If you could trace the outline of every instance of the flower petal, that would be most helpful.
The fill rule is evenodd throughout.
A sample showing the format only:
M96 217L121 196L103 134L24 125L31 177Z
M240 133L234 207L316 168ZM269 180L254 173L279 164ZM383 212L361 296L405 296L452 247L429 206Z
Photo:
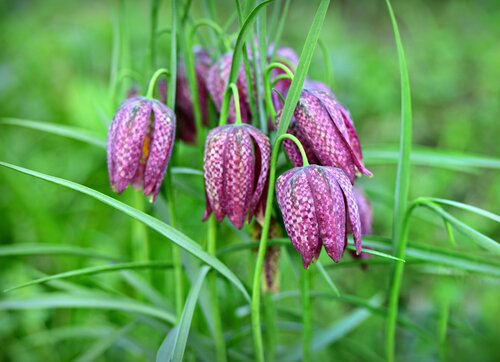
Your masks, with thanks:
M231 126L231 130L227 133L226 150L224 157L223 186L223 190L224 200L222 204L224 211L233 225L238 228L242 227L247 214L252 194L254 175L254 162L252 150L252 142L250 137L245 130L244 126Z
M156 199L160 189L167 167L171 155L175 140L175 133L176 123L175 114L166 106L159 102L154 101L152 106L154 115L154 120L151 133L151 143L144 176L144 194L148 195L152 194L152 200Z
M301 254L304 267L307 268L313 260L316 260L321 250L321 245L319 237L319 230L312 192L309 186L304 168L290 170L278 178L276 185L276 189L278 202L283 214L284 223L288 234L296 250Z

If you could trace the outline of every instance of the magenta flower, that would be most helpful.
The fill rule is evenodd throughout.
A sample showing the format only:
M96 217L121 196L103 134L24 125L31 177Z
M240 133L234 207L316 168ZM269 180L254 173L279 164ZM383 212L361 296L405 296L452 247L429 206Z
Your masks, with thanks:
M357 173L360 172L368 176L373 175L363 165L360 143L352 120L347 110L335 100L333 96L320 90L314 89L304 89L294 112L295 121L291 123L291 128L289 132L296 135L308 151L315 155L309 161L325 166L334 166L342 169L353 183ZM302 162L297 150L288 142L286 149L288 156L295 166L301 166ZM276 121L279 123L280 114Z
M208 72L207 81L207 88L219 113L222 106L225 91L229 77L230 67L231 69L232 55L227 53L212 66ZM245 123L249 123L252 117L249 100L249 90L248 90L246 77L243 66L241 66L239 72L236 84L240 98L240 106L242 121ZM234 123L236 118L234 103L234 100L231 100L228 117L228 123Z
M182 64L178 69L176 84L176 100L177 128L178 135L180 139L188 143L194 143L196 136L196 126L193 107L192 94L184 67ZM209 56L202 48L194 48L194 54L195 72L198 96L200 103L203 124L208 126L208 91L206 83L211 61Z
M310 165L305 167L295 168L288 171L279 177L276 183L276 191L278 203L282 212L286 230L296 250L301 254L304 267L308 268L311 262L317 259L323 245L330 258L337 262L341 259L347 244L347 229L352 228L357 253L361 253L361 229L359 213L354 197L351 183L345 172L338 168Z
M165 173L174 143L176 119L174 113L159 101L142 97L136 97L127 100L122 104L115 115L108 132L108 144L107 148L108 170L112 189L118 193L122 193L129 184L144 188L144 195L151 195L151 201L155 200L159 192Z
M249 222L257 210L262 198L264 189L268 181L270 164L271 148L269 140L261 131L252 126L243 124L244 125L226 125L214 129L208 134L205 146L204 161L204 173L206 197L206 208L203 220L207 219L209 215L213 212L218 222L221 222L226 215L234 226L241 228L247 215Z

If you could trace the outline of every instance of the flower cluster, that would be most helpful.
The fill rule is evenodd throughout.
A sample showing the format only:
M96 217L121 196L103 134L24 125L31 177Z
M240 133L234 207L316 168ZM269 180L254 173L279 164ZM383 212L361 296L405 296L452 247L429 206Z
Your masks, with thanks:
M178 139L187 143L195 143L197 132L204 132L196 127L192 90L188 81L189 70L194 72L202 126L209 127L210 108L219 114L227 114L221 125L211 130L206 137L203 165L206 200L205 221L212 213L219 223L226 216L235 227L240 229L255 216L259 224L263 224L271 163L271 143L267 132L273 132L280 123L283 101L287 96L298 61L297 55L289 48L275 48L271 46L265 56L269 68L259 69L260 62L254 59L258 66L248 79L243 64L239 68L235 82L228 85L233 55L228 53L213 61L210 53L200 48L193 49L194 69L188 70L182 63L177 70L175 113L165 105L166 93L166 81L158 84L161 101L139 96L137 90L129 93L129 98L120 106L109 129L108 146L108 165L111 187L120 194L130 184L144 189L144 193L154 200L158 195L174 143L176 129ZM353 234L357 255L361 254L361 235L371 233L371 209L364 195L352 185L360 174L371 175L363 163L361 147L352 118L327 85L307 79L287 131L296 138L284 140L283 147L294 168L281 175L275 185L278 204L282 212L284 225L293 245L301 255L305 269L318 257L323 246L335 263L340 260L347 245L347 233ZM266 108L275 117L264 131L255 127L262 105L250 104L259 92L266 95ZM230 87L234 96L228 104L224 104L224 96ZM300 142L306 157L297 149L296 141ZM275 90L267 93L257 87Z

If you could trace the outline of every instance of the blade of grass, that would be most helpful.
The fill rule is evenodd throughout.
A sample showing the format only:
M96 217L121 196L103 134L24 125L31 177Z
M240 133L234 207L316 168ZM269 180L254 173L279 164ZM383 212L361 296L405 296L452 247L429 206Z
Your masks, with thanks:
M289 89L282 112L280 121L276 136L278 137L287 131L292 116L300 96L312 59L314 52L325 17L329 6L329 0L321 0L308 34L302 50L294 77Z
M106 148L106 141L100 137L89 132L84 129L52 123L42 122L30 120L13 118L2 118L0 120L0 124L16 126L40 131L80 141L102 148Z
M431 149L420 147L412 148L411 161L413 165L426 166L449 169L457 171L470 171L475 168L500 169L500 160L495 158L471 154ZM363 158L366 163L370 165L397 163L399 154L395 146L386 146L384 147L369 147L363 148Z
M397 22L391 5L389 0L385 0L387 5L391 21L398 54L401 85L401 117L400 146L398 160L395 194L393 229L393 249L395 256L404 259L406 244L404 241L405 225L410 183L410 176L412 137L412 123L411 92L408 71L405 56ZM388 292L388 314L386 322L386 357L388 362L393 362L395 358L395 345L396 323L398 315L398 307L400 290L402 282L404 267L404 263L394 263L393 269L391 275L390 288Z
M157 318L173 325L177 321L175 316L161 309L130 300L106 297L96 293L93 295L87 294L79 296L67 294L52 293L50 294L38 294L34 297L21 299L12 299L0 301L0 310L22 310L37 309L60 308L66 309L70 308L93 309L118 310L123 312L140 314Z
M25 256L48 255L67 255L91 257L92 258L118 261L117 258L96 252L84 248L54 244L55 245L47 244L40 245L32 244L22 244L18 245L14 244L15 245L0 245L0 257L11 256Z
M200 270L196 279L187 297L179 323L166 337L159 349L156 360L159 362L168 361L182 361L184 355L194 311L202 285L210 268L204 265Z
M149 261L145 262L131 262L97 266L73 270L66 272L56 274L34 280L8 288L3 291L5 293L26 287L44 283L53 280L70 278L79 276L90 275L124 270L137 269L142 269L159 268L163 269L172 268L172 264L158 261Z
M0 165L34 177L48 181L74 190L92 197L142 222L152 229L156 231L170 240L205 263L211 266L235 285L242 293L247 300L250 299L248 293L242 283L230 269L218 259L210 255L206 252L194 241L187 236L176 229L147 214L139 211L121 202L88 187L63 179L10 164L0 161Z
M483 216L497 222L500 222L500 216L493 213L474 206L458 202L451 200L447 200L445 199L428 197L427 199L440 204L448 205L478 214L478 215Z

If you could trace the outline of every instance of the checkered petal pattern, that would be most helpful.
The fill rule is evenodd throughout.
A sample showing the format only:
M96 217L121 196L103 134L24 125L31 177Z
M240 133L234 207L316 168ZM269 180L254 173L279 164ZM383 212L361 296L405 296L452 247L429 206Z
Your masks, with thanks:
M135 97L127 100L120 106L109 128L107 152L109 177L112 189L118 193L122 193L130 184L144 188L144 195L152 195L152 201L156 198L166 169L174 141L173 136L175 132L175 116L172 111L158 101L140 97Z
M231 67L232 58L232 54L226 54L213 65L208 72L207 79L207 89L219 113L222 106L224 95L228 80ZM237 78L236 85L239 93L241 117L244 123L249 123L251 120L251 115L249 101L249 93L246 80L246 76L242 65ZM236 118L234 103L233 98L230 103L228 115L228 123L234 123Z
M250 220L255 213L258 205L262 198L263 192L268 181L270 162L270 142L262 132L250 125L226 125L214 129L208 135L205 146L204 163L204 176L207 205L203 219L206 220L212 212L220 223L226 215L234 227L241 228L246 217Z
M304 267L307 268L319 255L322 245L330 256L336 263L341 259L347 244L346 226L351 225L358 254L361 249L360 220L350 181L347 176L341 169L316 165L310 165L292 169L280 176L276 183L276 192L278 203L282 212L286 230L296 250L301 254Z
M320 90L304 89L294 112L296 122L295 126L300 132L304 143L309 144L319 164L326 166L333 166L342 168L353 183L358 171L370 176L372 174L362 165L361 152L359 142L352 121L343 107L331 96ZM291 159L297 159L293 155ZM312 158L311 163L316 162Z

